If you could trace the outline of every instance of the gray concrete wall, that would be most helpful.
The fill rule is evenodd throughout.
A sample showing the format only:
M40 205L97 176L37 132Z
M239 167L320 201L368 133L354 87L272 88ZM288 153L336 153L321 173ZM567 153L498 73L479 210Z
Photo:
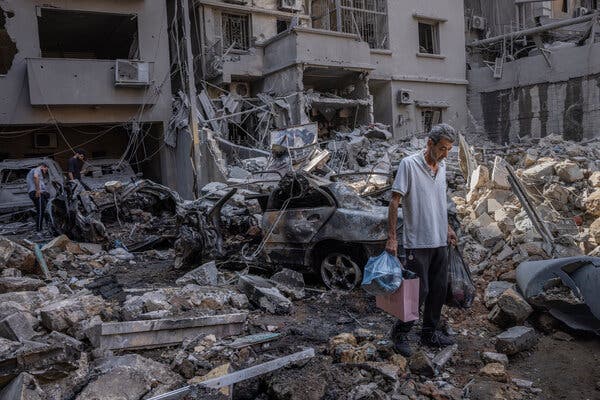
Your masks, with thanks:
M134 120L145 122L158 122L165 127L171 115L171 102L170 65L168 45L166 2L155 0L142 1L100 0L0 0L0 8L15 14L7 19L6 26L9 35L16 44L18 51L7 74L0 76L0 126L65 124L120 124ZM139 54L142 60L154 63L154 85L146 89L116 88L107 75L115 72L111 70L105 71L106 61L98 60L97 65L87 68L96 60L85 60L82 71L75 68L83 63L75 60L69 65L69 59L58 60L64 67L57 70L55 75L46 73L37 77L44 88L43 92L38 91L34 107L30 99L29 86L32 81L27 72L27 58L36 59L41 57L36 7L138 15ZM162 183L174 183L169 177L164 150L155 155L162 161ZM89 76L89 71L102 67L104 74L96 79ZM86 100L79 105L68 105L71 100L77 98ZM43 96L47 96L47 102L61 105L45 107ZM69 87L80 92L68 93ZM75 85L80 74L83 79ZM66 100L56 97L71 96ZM93 104L96 96L99 104ZM110 142L104 142L109 148ZM153 167L154 174L157 168Z
M600 42L590 46L575 47L556 50L550 55L552 67L548 66L542 56L528 57L504 64L502 79L494 79L488 67L475 68L469 71L469 107L475 121L472 131L486 134L493 140L500 143L515 141L519 137L529 136L538 138L551 134L560 134L569 139L578 140L590 138L597 136L597 127L600 122Z
M7 20L6 29L17 45L18 52L8 73L4 76L0 76L0 125L17 124L34 124L45 123L51 118L45 107L31 107L29 96L26 58L41 58L36 11L36 7L50 7L73 10L134 14L138 15L138 27L140 58L145 61L154 62L154 76L156 87L145 92L144 97L155 99L156 105L144 109L140 116L142 121L166 122L171 114L171 93L167 28L166 5L165 1L74 0L0 0L0 7L6 11L14 11L14 17ZM139 106L108 105L101 107L52 107L52 114L60 123L96 123L125 122L139 115ZM103 93L107 90L97 85L108 85L104 79L86 81L82 91Z
M443 112L443 120L454 125L459 130L466 130L467 122L466 91L466 66L463 0L438 1L434 0L419 0L404 1L388 0L390 51L378 50L371 50L371 64L376 68L370 75L370 81L389 82L391 90L391 111L379 112L380 102L375 98L375 119L386 118L378 121L392 126L395 137L407 137L422 133L421 110L414 104L407 106L396 105L396 94L399 89L408 89L412 91L414 99L436 103L446 103L450 106ZM418 53L419 38L418 33L418 23L420 19L439 20L440 55L431 57ZM399 117L405 122L398 126Z

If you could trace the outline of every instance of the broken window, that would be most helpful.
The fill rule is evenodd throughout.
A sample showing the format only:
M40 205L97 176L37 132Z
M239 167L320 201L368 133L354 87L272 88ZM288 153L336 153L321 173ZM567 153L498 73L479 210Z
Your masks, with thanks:
M387 0L313 0L312 4L313 16L313 28L332 30L349 33L358 34L362 40L368 43L371 48L380 49L388 49L388 41Z
M288 20L277 20L276 24L277 32L278 34L283 32L287 30L290 24L290 21Z
M248 50L250 46L250 30L249 15L244 15L236 14L222 13L222 26L223 48L226 49L231 48L241 50Z
M426 108L421 110L422 123L423 133L429 133L434 125L442 123L442 108Z
M439 31L437 23L418 22L419 40L419 53L440 54L439 43Z
M42 57L55 58L100 59L108 60L121 59L139 59L139 54L137 36L137 19L136 15L76 11L41 8L38 14L38 20L40 47Z
M8 12L4 12L1 8L0 10L0 75L7 74L12 64L14 57L17 52L16 44L15 43L8 34L6 27L7 18L11 18L14 14Z

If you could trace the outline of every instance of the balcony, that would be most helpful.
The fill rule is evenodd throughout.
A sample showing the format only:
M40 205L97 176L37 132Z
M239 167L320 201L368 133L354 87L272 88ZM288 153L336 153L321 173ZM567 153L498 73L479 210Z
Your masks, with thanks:
M312 67L336 67L359 70L372 70L370 51L368 43L360 41L356 35L332 31L300 27L276 36L264 44L264 66L266 74L297 64L302 64Z
M115 86L115 60L79 59L51 58L28 58L27 63L28 82L30 97L30 102L32 106L55 105L71 106L84 105L92 106L113 105L154 105L158 98L152 93L158 93L153 78L153 63L149 63L150 86L129 87Z

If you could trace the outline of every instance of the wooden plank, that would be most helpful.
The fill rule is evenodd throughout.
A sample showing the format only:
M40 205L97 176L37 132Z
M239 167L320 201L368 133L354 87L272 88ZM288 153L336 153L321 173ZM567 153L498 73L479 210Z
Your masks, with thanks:
M233 314L202 317L193 317L178 319L173 318L143 321L134 321L103 323L92 328L89 333L90 339L94 346L104 349L123 349L152 348L172 345L182 342L186 339L195 337L203 333L212 334L219 338L242 334L247 316L246 312Z
M284 367L292 363L314 357L315 353L314 349L310 348L305 350L242 370L205 381L198 385L216 389L229 386L239 382L259 376L276 370ZM185 395L191 391L192 386L188 386L148 399L150 400L178 400L183 399Z

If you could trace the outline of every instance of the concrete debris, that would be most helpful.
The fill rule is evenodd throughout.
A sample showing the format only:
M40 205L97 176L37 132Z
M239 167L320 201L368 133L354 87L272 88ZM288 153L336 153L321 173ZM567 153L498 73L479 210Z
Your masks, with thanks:
M36 260L34 252L15 242L4 237L0 237L0 268L14 268L20 270L25 273L33 273L34 271Z
M187 273L183 276L176 280L176 284L181 285L185 285L189 283L193 283L202 286L208 285L211 286L216 286L218 283L218 272L215 261L211 261Z
M412 373L429 377L433 377L435 373L435 368L433 363L427 354L423 350L419 350L412 355L409 360L409 367Z
M293 300L299 300L305 297L304 279L302 274L293 270L285 268L275 274L270 278L281 292Z
M36 334L33 327L37 325L37 319L31 314L24 312L16 312L0 320L0 336L13 341L23 342L32 339Z
M530 316L533 311L532 307L527 302L521 295L511 288L509 288L502 293L499 297L496 304L488 316L489 320L499 326L505 328L511 326L518 325L525 321Z
M488 363L480 370L480 374L484 376L500 382L506 382L508 378L506 372L505 365L500 363Z
M507 355L499 353L491 352L483 352L482 354L482 358L483 362L487 364L492 363L499 363L507 367L509 363L509 359L508 359Z
M495 347L498 352L508 355L513 355L530 349L536 345L539 337L533 328L522 326L515 326L507 330L496 336L496 340Z
M238 286L243 293L247 295L249 300L256 306L271 313L278 314L286 314L290 312L292 305L291 301L281 294L281 293L273 283L268 280L258 276L250 275L243 275L239 277Z

